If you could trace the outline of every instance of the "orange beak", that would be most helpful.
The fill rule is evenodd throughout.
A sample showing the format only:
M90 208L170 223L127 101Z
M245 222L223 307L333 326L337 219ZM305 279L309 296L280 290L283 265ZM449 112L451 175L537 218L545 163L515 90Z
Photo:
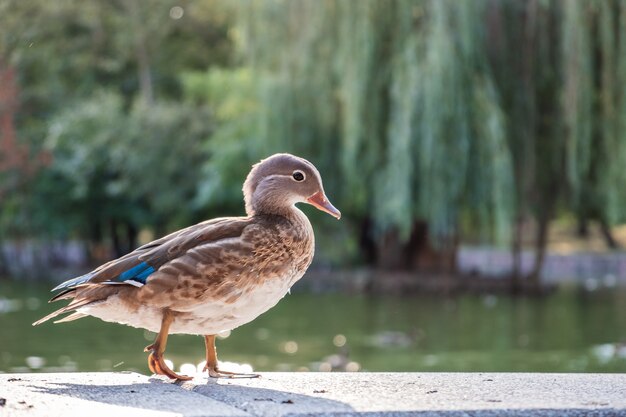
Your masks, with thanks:
M318 209L327 213L331 215L337 219L340 219L341 213L338 209L334 207L326 197L324 193L320 191L316 193L307 199L306 202L312 205Z

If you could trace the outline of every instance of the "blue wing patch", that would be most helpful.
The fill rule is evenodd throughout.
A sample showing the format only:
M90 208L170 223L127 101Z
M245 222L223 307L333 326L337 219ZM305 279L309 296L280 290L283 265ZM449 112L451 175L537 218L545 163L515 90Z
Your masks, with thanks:
M155 268L150 266L145 262L143 262L124 272L118 276L115 280L119 282L132 281L145 285L147 280L148 276L155 272Z

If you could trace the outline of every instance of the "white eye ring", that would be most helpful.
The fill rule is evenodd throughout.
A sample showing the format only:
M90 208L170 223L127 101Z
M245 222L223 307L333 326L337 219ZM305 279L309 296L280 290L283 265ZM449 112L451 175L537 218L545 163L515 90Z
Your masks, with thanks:
M306 178L306 176L303 171L299 170L295 170L292 174L292 177L295 181L300 182L304 181Z

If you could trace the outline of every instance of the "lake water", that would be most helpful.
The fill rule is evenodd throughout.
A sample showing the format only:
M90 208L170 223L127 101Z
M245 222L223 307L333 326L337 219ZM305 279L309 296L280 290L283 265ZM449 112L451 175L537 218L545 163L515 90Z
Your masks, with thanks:
M589 292L569 289L541 298L513 298L489 295L484 296L468 295L449 297L426 295L395 297L345 295L341 294L319 295L298 293L287 296L273 309L253 322L235 330L217 343L220 360L251 365L256 371L292 370L461 371L626 372L626 291L617 289ZM63 303L47 304L50 285L21 284L0 280L0 372L130 370L148 374L147 357L142 348L152 341L154 335L146 331L86 318L74 322L55 325L49 322L34 328L30 324ZM177 370L184 363L195 364L202 362L204 353L203 338L195 336L172 335L169 340L166 357L173 361Z

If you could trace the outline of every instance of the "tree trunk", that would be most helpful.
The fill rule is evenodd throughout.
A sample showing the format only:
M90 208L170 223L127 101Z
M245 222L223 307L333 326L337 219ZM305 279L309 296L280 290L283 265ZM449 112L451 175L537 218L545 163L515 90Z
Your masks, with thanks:
M115 219L111 219L109 223L110 229L111 240L114 257L117 258L123 256L125 253L122 244L121 239L118 228L118 223Z
M7 277L8 275L8 266L7 260L2 249L2 240L0 240L0 280Z
M408 261L405 255L405 245L400 239L398 231L394 229L389 231L384 234L378 243L376 259L376 267L383 270L392 271L406 270Z
M521 216L517 216L515 221L512 245L512 255L511 290L513 293L517 293L521 291L521 281L522 277L521 264L521 255L523 235L522 227L523 223Z
M126 222L125 227L126 225L126 248L125 252L128 253L137 248L138 244L137 245L138 237L138 232L137 227L130 222Z
M609 248L613 250L620 249L621 245L615 239L612 233L611 229L605 219L601 216L599 220L600 229L606 244Z
M578 237L585 239L589 237L589 220L587 215L583 214L579 214L578 218L577 227L577 233Z
M409 239L405 243L401 238L397 230L388 231L379 241L376 250L376 267L385 270L408 271L425 272L436 274L446 273L447 274L454 273L456 269L456 254L458 246L457 236L451 236L436 247L432 245L428 225L425 221L416 220L413 224Z
M362 255L364 263L369 266L377 265L377 244L374 236L373 235L373 224L370 217L366 217L361 220L359 230L359 244L360 252Z
M120 257L132 251L137 247L138 231L136 227L130 222L120 222L114 219L110 219L110 230L112 246L115 257Z
M538 222L535 255L535 260L533 268L527 279L530 286L533 290L539 290L541 283L541 272L543 267L547 245L547 240L549 228L550 216L547 210L539 214Z

